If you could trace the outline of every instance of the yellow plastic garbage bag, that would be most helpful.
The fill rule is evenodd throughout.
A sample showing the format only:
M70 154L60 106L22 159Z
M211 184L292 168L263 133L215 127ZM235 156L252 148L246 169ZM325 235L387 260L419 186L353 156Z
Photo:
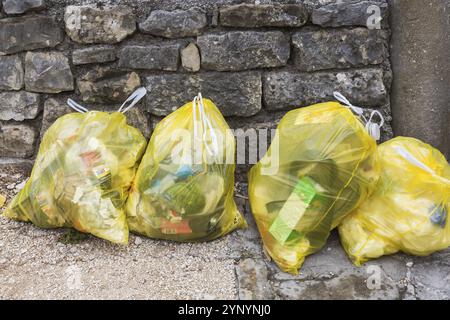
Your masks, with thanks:
M127 214L130 230L149 237L179 241L205 241L217 238L237 228L246 227L246 222L237 209L234 199L235 140L225 120L215 105L209 99L202 99L200 94L193 102L185 105L166 117L156 126L145 154L139 167L127 204Z
M128 228L124 209L130 186L145 148L146 140L138 129L127 125L125 115L121 112L106 113L88 110L69 99L68 104L80 112L67 114L59 118L44 134L31 175L24 187L12 201L4 213L5 216L22 221L29 221L42 228L72 227L80 231L117 243L124 244L128 242ZM134 105L145 93L145 88L140 88L131 98Z
M3 207L6 201L6 197L1 194L0 195L0 209Z
M448 220L448 214L450 207L450 167L444 156L436 149L414 138L397 137L379 146L378 150L381 167L381 175L375 191L365 202L343 221L339 228L339 232L342 244L353 262L358 266L371 259L401 251L413 255L424 256L446 248L450 246L450 224Z
M376 142L367 132L361 121L346 107L334 102L329 102L289 111L282 119L278 127L273 141L266 155L249 172L249 197L252 211L264 244L264 248L283 271L296 274L303 263L306 256L316 252L323 247L332 229L336 227L346 215L356 208L368 195L373 189L379 176L379 168L376 155Z

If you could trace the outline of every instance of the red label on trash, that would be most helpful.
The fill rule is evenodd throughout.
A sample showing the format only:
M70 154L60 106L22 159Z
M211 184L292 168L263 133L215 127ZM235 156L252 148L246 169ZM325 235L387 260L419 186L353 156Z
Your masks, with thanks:
M182 220L178 222L172 222L167 220L163 220L161 223L161 232L165 234L188 234L192 233L192 230L189 225L189 221L185 220Z
M86 167L91 168L97 163L98 163L101 158L101 155L96 151L88 151L90 152L85 152L80 154L80 156L84 163Z

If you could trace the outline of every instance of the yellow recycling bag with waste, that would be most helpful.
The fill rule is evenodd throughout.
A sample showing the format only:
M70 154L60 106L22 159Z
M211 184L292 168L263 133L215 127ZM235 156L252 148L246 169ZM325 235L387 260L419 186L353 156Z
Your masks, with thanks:
M367 132L363 124L347 107L335 102L328 102L290 111L282 118L270 147L266 154L249 172L249 198L253 214L263 241L265 250L283 271L296 274L303 263L306 256L316 252L323 247L331 231L372 192L379 176L379 168L376 153L376 142ZM352 106L356 110L363 110Z
M149 237L179 241L205 241L214 239L226 234L237 228L246 227L246 222L238 210L234 201L235 139L219 109L209 99L202 99L200 94L192 103L188 103L166 117L156 126L145 154L139 167L127 204L127 216L130 230Z
M1 194L0 195L0 209L3 207L6 201L6 197Z
M448 214L450 207L450 167L444 156L436 149L414 138L398 137L380 145L378 150L381 167L381 175L375 191L365 202L343 221L339 228L339 232L342 245L354 263L359 266L368 260L400 251L413 255L424 256L446 248L450 246L450 224L448 220Z
M138 129L127 125L126 118L123 113L139 101L146 92L144 88L139 88L126 102L133 101L129 107L123 110L124 104L118 112L108 113L88 110L69 99L68 104L80 113L69 113L59 118L44 134L31 175L24 187L16 196L4 212L4 216L23 221L30 221L37 226L45 228L72 227L82 232L89 233L115 243L124 244L128 242L128 228L126 220L125 206L130 186L145 148L146 140Z

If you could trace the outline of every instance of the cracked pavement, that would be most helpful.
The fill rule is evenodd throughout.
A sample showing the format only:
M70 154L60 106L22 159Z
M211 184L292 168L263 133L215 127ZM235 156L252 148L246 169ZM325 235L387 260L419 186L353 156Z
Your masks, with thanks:
M206 243L176 243L149 239L132 235L128 246L117 246L90 235L76 243L68 244L61 241L67 230L44 230L27 223L20 223L0 217L0 299L6 299L450 299L450 249L425 257L415 257L398 254L372 261L360 268L353 266L342 249L336 232L332 234L326 246L318 253L307 258L299 275L294 276L281 272L263 253L258 233L244 195L235 198L249 223L249 229L240 230L218 240ZM9 201L27 177L31 163L26 161L16 162L0 162L0 194L6 195Z

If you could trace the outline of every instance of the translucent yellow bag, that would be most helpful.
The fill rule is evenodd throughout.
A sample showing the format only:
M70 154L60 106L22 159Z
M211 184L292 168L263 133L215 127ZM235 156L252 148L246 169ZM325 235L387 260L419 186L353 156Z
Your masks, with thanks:
M202 99L200 94L193 102L185 105L162 120L156 127L137 173L127 204L127 214L130 230L148 237L181 241L205 241L214 239L232 231L246 226L246 222L237 209L233 195L234 190L235 148L234 137L221 113L209 99Z
M107 113L88 110L69 99L68 104L81 113L72 113L62 116L48 129L43 137L31 175L24 187L12 201L4 213L5 216L22 221L29 221L42 228L72 227L76 229L116 243L124 244L128 243L128 230L124 208L130 186L145 148L146 140L138 129L127 125L125 115L121 112ZM141 88L128 100L133 100L132 107L145 93L145 89Z
M450 224L448 220L448 214L450 207L450 167L444 156L436 149L427 144L412 138L398 137L379 146L378 150L381 167L381 176L375 192L355 212L348 216L339 227L341 241L346 251L355 264L359 266L368 260L400 251L411 254L422 256L427 255L450 246Z
M296 274L301 266L306 256L311 254L323 247L332 229L336 227L346 215L356 208L371 192L379 176L379 170L376 154L376 142L367 132L360 120L347 108L335 102L329 102L298 109L289 112L282 118L273 141L267 153L261 161L252 168L249 174L249 193L251 208L263 240L265 249L283 271Z

